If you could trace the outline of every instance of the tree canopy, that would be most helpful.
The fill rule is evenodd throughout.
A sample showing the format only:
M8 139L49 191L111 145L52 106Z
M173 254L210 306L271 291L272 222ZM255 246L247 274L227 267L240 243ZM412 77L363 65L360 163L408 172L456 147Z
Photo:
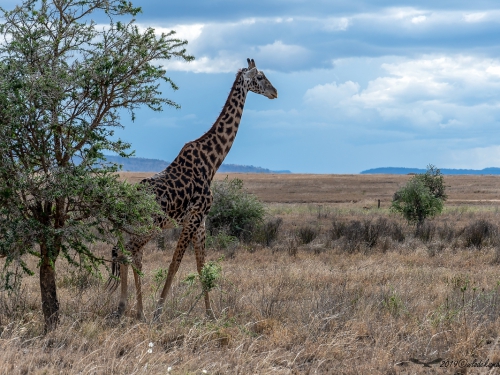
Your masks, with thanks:
M71 264L77 264L94 271L104 261L93 254L89 245L97 240L115 244L122 231L152 231L152 216L161 214L154 197L149 191L119 180L116 165L105 161L104 151L128 157L130 144L114 137L114 130L122 126L120 120L126 109L134 120L134 111L144 105L157 112L165 106L179 107L177 103L161 95L160 84L163 80L173 91L177 89L159 62L173 58L189 61L193 59L185 50L187 42L175 38L175 31L158 36L152 28L141 29L134 20L141 10L125 0L26 0L12 10L0 9L0 100L0 255L6 258L2 274L3 288L13 288L13 267L21 267L26 273L33 274L26 260L28 255L39 258L41 296L46 328L51 329L57 325L59 308L55 280L55 262L61 255ZM108 25L98 25L92 20L95 16L106 17Z
M391 208L394 211L399 213L410 223L421 225L426 218L434 216L442 211L444 202L447 198L445 191L444 178L439 169L432 165L429 165L425 173L415 175L410 179L406 185L397 191L394 195Z

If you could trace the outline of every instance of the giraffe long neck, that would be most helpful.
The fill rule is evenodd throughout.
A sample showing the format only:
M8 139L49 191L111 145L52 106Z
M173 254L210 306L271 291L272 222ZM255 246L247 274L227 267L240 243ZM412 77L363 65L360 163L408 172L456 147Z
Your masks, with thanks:
M201 152L206 158L205 162L208 168L207 173L210 180L211 180L230 150L235 139L238 130L242 115L247 93L248 91L244 84L244 79L241 71L237 76L223 108L218 118L209 131L196 141L201 146Z

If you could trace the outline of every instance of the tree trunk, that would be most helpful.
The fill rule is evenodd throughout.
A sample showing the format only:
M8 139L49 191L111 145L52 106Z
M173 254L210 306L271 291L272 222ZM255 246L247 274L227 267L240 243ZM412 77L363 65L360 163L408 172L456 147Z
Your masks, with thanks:
M51 264L50 258L46 246L41 245L41 252L42 260L40 268L40 284L42 305L42 309L44 317L45 327L45 332L53 330L57 327L59 320L59 302L57 296L56 284L55 261Z

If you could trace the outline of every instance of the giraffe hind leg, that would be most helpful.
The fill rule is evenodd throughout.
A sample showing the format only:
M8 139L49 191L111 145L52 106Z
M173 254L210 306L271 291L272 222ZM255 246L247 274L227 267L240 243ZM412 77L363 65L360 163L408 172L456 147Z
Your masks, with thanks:
M124 313L126 308L127 296L127 291L128 289L127 285L128 269L128 265L126 264L120 264L120 280L121 284L120 297L118 308L115 314L117 318L121 318L121 317Z
M142 251L143 247L150 239L152 235L140 236L135 236L130 239L126 246L127 254L131 254L134 267L134 277L136 286L137 308L138 309L137 316L141 319L144 317L142 301L141 282L138 271L142 270ZM120 291L120 298L118 308L115 315L119 318L124 314L126 308L128 287L127 283L128 269L128 264L130 263L130 259L128 255L122 255L116 258L119 265L119 273L120 271L119 281L121 286Z
M205 263L205 257L206 253L205 244L206 233L204 221L203 221L196 231L194 235L193 242L195 253L197 265L197 270L201 278L203 267ZM203 291L204 295L205 307L207 317L214 320L214 314L211 306L208 289ZM202 285L203 289L205 287Z

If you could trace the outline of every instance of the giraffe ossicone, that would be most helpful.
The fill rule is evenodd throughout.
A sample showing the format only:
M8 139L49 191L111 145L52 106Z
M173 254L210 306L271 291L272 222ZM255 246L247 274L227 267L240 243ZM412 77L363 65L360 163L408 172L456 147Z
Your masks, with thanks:
M160 316L166 298L187 246L192 242L195 252L198 273L200 273L205 261L205 220L212 203L212 196L210 188L213 177L231 148L236 136L241 119L246 98L249 91L274 99L279 95L262 71L258 70L253 59L247 59L248 67L239 70L223 109L215 122L209 130L199 138L184 145L179 154L165 170L149 178L142 180L141 184L152 187L157 200L166 216L155 218L155 224L161 228L171 227L173 222L177 222L183 227L168 270L167 277L154 314L155 320ZM143 247L152 237L153 233L139 236L132 235L125 245L125 252L120 255L120 250L116 245L112 251L112 277L108 282L109 290L114 291L120 282L120 299L116 316L121 317L126 309L127 295L128 257L130 257L133 269L137 301L137 318L144 319L140 273L142 269L142 259ZM204 294L206 314L213 317L208 291Z

